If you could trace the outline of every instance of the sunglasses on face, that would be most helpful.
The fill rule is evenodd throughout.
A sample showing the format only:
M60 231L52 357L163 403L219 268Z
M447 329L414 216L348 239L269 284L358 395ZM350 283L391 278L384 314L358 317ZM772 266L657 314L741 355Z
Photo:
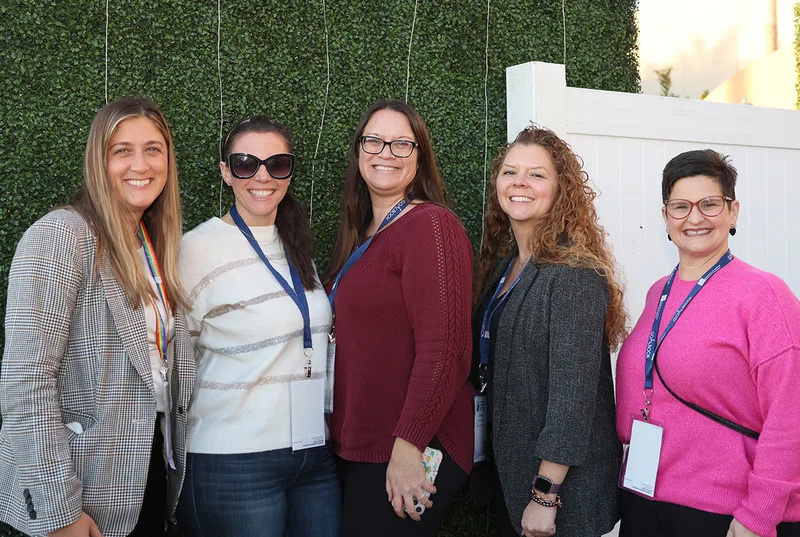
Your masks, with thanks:
M227 157L226 162L228 168L233 176L240 179L249 179L256 175L261 165L265 167L269 175L275 179L287 179L292 175L295 163L295 154L283 153L272 155L263 160L253 155L246 153L232 153Z

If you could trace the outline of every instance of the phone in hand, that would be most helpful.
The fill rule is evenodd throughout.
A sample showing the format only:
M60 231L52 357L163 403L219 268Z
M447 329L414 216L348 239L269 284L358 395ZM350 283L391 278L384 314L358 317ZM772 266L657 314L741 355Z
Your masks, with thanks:
M422 453L422 463L426 477L431 484L433 484L438 473L443 457L442 451L427 446ZM418 515L422 515L425 510L425 506L415 498L413 499L414 508ZM425 496L429 496L429 492L425 491Z

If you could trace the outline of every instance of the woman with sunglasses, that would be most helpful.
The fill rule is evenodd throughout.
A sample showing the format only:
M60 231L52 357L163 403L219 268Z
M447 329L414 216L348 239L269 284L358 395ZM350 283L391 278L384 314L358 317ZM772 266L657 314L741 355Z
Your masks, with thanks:
M325 438L324 403L328 338L332 312L313 265L313 237L305 210L288 191L295 165L290 134L281 124L265 116L252 116L235 123L224 140L220 169L224 182L232 188L236 202L225 216L207 221L185 235L181 245L180 270L187 296L189 325L194 338L198 368L196 389L190 409L186 483L179 507L179 521L185 536L338 537L340 522L340 492L334 459Z
M182 225L177 172L172 138L165 118L152 100L124 98L107 104L97 114L90 128L85 154L83 183L70 205L53 210L31 226L20 241L10 268L4 353L0 381L0 406L3 418L0 433L0 518L30 536L71 537L151 536L164 532L167 516L174 512L184 474L186 429L186 412L194 382L195 364L185 320L178 307L182 303L177 264Z
M679 263L672 274L657 281L648 292L643 313L622 348L617 365L617 432L623 443L630 444L629 459L623 473L621 536L708 537L800 536L800 396L797 381L800 376L800 303L783 281L732 256L728 238L736 233L740 206L735 194L737 172L724 156L710 149L690 151L674 157L664 168L662 182L663 215L667 237L678 249ZM654 473L644 477L635 468L648 468Z
M402 101L378 101L363 116L352 139L343 195L343 215L327 279L335 315L336 356L334 406L330 421L331 433L343 483L343 534L350 537L432 536L471 469L473 453L472 391L468 383L470 348L469 322L472 248L459 218L444 206L444 185L437 169L429 133L418 112ZM428 481L421 457L428 446L441 452L443 458L433 485ZM426 508L420 517L415 501Z

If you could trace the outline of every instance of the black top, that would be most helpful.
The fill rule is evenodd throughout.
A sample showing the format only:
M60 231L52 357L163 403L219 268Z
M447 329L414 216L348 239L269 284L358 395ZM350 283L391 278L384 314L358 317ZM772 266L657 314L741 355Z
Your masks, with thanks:
M493 399L493 378L495 358L495 353L499 321L510 297L513 288L497 298L505 297L505 300L497 307L489 321L490 341L490 345L489 360L485 377L485 381L487 385L484 393L487 397L487 416L488 424L491 425L492 421ZM472 332L473 336L473 371L478 371L477 364L480 364L480 334L482 321L492 295L486 295L477 305L474 311ZM474 381L478 390L480 387L480 382L478 376Z

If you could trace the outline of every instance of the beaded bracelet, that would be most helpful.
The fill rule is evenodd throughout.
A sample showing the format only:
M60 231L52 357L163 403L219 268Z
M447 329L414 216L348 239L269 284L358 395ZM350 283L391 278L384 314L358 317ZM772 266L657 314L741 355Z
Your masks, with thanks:
M531 489L530 499L534 502L545 507L562 507L562 502L561 497L557 495L555 501L550 501L539 495L535 489Z

